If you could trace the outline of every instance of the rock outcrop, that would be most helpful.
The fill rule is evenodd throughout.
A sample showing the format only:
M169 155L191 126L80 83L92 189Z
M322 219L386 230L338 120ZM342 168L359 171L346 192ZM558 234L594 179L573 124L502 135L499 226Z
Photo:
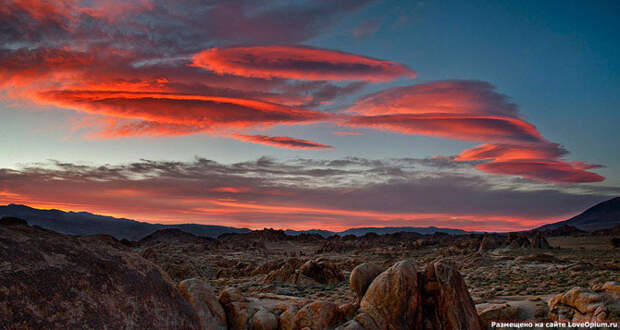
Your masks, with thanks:
M118 241L111 242L95 237L78 238L53 232L14 221L0 226L0 254L2 261L0 274L0 329L21 328L200 328L199 319L191 305L183 296L165 273L158 267L131 251Z
M300 275L310 279L318 283L323 284L331 284L340 282L345 280L344 276L341 270L337 267L329 260L325 258L320 258L308 261L299 267L299 271Z
M484 324L489 324L493 321L514 321L519 320L519 311L518 307L508 304L504 303L502 304L489 304L483 308L477 309L480 318Z
M340 329L409 329L419 327L430 329L483 329L482 325L462 277L453 267L440 262L428 265L423 272L418 272L415 262L411 260L404 260L395 264L376 277L370 285L361 301L359 312L353 319L340 327Z
M371 263L363 263L363 264L356 266L351 272L349 280L350 289L355 293L359 302L362 299L368 287L371 283L383 270L382 268L375 264Z
M485 235L482 240L479 247L479 252L482 252L490 250L495 249L498 247L497 241L493 235L485 234Z
M319 258L315 260L311 260L304 262L296 258L290 258L284 262L267 263L258 267L253 273L258 274L270 268L278 268L271 271L264 277L263 282L269 283L274 281L281 282L285 282L302 286L309 286L323 284L334 284L345 280L344 276L341 270L330 261L324 258Z
M537 232L533 238L531 242L531 248L540 249L550 249L551 247L545 237L541 232Z
M200 279L193 278L185 280L179 283L178 288L187 300L191 303L200 319L201 329L210 330L227 330L225 311L219 302L217 297L210 286Z
M608 282L603 285L593 287L596 291L579 287L575 287L564 293L551 298L548 303L549 309L549 318L555 321L569 321L580 322L597 321L614 320L620 318L620 309L619 296L620 286L615 282Z

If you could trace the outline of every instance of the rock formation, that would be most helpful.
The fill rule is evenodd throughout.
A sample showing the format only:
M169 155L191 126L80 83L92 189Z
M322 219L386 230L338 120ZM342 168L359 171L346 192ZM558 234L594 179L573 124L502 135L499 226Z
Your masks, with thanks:
M620 285L616 282L608 282L602 285L594 286L592 290L580 287L575 287L564 293L551 298L548 303L549 307L549 318L555 321L567 321L580 322L595 321L616 320L620 318L620 306L619 302L620 294Z
M548 242L544 236L541 232L537 232L533 238L531 242L531 247L537 249L549 249L551 248Z
M199 328L199 320L192 307L162 270L158 267L129 250L113 238L109 242L98 237L79 238L61 234L13 221L2 221L0 228L0 253L3 265L0 270L0 328L46 328L50 329L89 328Z
M382 268L372 263L364 263L357 266L351 271L349 282L350 288L356 295L359 301L362 299L368 287L375 278L382 272Z
M427 329L483 329L482 324L479 318L472 300L461 276L454 268L441 262L428 265L423 272L417 272L415 261L409 260L404 260L397 263L376 277L368 288L361 302L359 312L353 319L340 327L340 329L408 329L419 327Z
M204 281L194 278L185 280L179 283L178 288L184 296L192 305L196 313L200 319L201 329L208 330L223 330L227 329L226 318L225 312L213 290Z

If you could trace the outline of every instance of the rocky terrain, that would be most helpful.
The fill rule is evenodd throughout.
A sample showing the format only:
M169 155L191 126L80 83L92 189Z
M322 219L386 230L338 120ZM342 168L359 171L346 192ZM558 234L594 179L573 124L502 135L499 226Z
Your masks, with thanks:
M268 229L238 234L225 234L216 239L196 236L177 229L160 230L138 241L119 240L105 235L75 237L56 233L36 226L31 227L19 219L6 217L0 221L0 315L0 328L120 328L285 329L485 329L491 321L543 320L550 321L616 321L620 319L620 250L611 244L618 231L608 230L594 235L568 230L572 236L561 236L561 231L549 237L544 232L530 233L449 235L440 233L426 235L410 232L381 235L373 234L324 237L318 234L287 235L284 231Z

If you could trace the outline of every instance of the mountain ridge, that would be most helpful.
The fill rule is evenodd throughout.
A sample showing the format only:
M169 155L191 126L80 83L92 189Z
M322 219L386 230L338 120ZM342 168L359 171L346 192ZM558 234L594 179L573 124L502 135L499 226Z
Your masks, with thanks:
M253 232L249 229L225 226L197 224L190 223L169 225L145 222L124 218L100 215L82 211L78 212L72 211L67 212L55 209L39 209L17 204L0 205L0 216L11 216L25 219L31 226L35 225L62 233L79 236L102 234L107 234L119 239L138 241L159 230L176 228L188 233L202 237L216 238L224 234L232 234ZM540 226L528 232L553 230L568 225L581 230L592 231L611 228L620 223L620 197L616 197L597 204L570 219ZM333 235L342 236L350 235L361 236L371 233L381 234L391 234L399 232L413 232L425 235L437 233L444 233L454 235L481 233L451 228L441 228L432 226L424 227L406 227L367 227L351 228L338 232L318 229L302 230L294 230L290 229L282 230L286 235L295 236L306 234L317 234L325 238Z

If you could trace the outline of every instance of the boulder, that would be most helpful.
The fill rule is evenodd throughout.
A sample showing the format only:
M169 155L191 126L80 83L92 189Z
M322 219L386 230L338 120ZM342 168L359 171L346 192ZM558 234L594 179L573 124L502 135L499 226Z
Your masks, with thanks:
M383 270L382 268L375 264L371 263L364 263L355 267L350 274L349 283L351 289L356 295L360 302L365 293L368 287L371 283Z
M304 306L298 310L294 318L293 327L292 329L303 329L308 328L314 330L328 329L333 328L340 324L344 321L344 317L336 304L325 301L316 301Z
M299 272L298 271L299 266L301 266L303 262L299 259L295 258L289 258L284 262L280 264L276 269L269 271L267 275L264 277L263 282L267 283L276 282L281 282L296 283L297 281ZM269 267L273 265L266 265L264 268Z
M417 324L422 324L421 297L421 283L419 283L415 263L411 260L404 260L395 264L382 273L378 275L370 285L360 303L360 311L362 315L356 316L355 320L365 328L372 329L376 327L380 329L405 329Z
M358 314L351 320L339 327L339 329L409 329L421 327L429 329L482 329L483 327L464 281L459 273L451 266L441 262L428 265L423 272L418 272L415 262L411 260L404 260L395 264L377 276L369 286L361 301Z
M487 251L489 250L496 249L498 246L496 240L493 235L491 235L485 234L485 235L482 240L479 247L479 252Z
M259 310L253 315L252 320L253 330L278 330L278 318L272 313L266 310L262 309Z
M618 306L618 299L614 297L612 293L608 293L605 289L598 292L579 287L575 287L564 293L551 298L548 303L549 309L549 318L555 321L572 321L577 322L600 321L616 319L620 316L620 306Z
M440 262L427 265L424 274L424 282L423 286L424 290L422 294L424 322L426 324L432 324L434 329L483 329L483 327L465 283L461 275L453 266Z
M325 258L319 258L319 259L307 261L307 262L300 266L299 271L300 275L309 278L314 281L321 284L331 284L341 282L345 280L344 276L341 270L337 267L329 260ZM300 281L298 278L298 282Z
M186 300L165 272L155 265L132 252L121 244L116 247L94 237L83 239L21 224L0 227L0 253L3 265L0 270L0 328L42 329L115 328L140 328L173 329L200 328L200 320L191 304Z
M550 249L551 247L548 242L544 236L541 232L537 232L531 242L531 247L537 249Z
M514 321L519 320L519 308L515 306L508 304L483 304L482 303L483 307L477 308L478 314L483 324L489 324L493 321Z
M217 297L209 285L200 279L192 278L183 281L179 283L178 288L187 300L191 303L200 319L201 329L210 330L223 330L227 329L225 312Z

